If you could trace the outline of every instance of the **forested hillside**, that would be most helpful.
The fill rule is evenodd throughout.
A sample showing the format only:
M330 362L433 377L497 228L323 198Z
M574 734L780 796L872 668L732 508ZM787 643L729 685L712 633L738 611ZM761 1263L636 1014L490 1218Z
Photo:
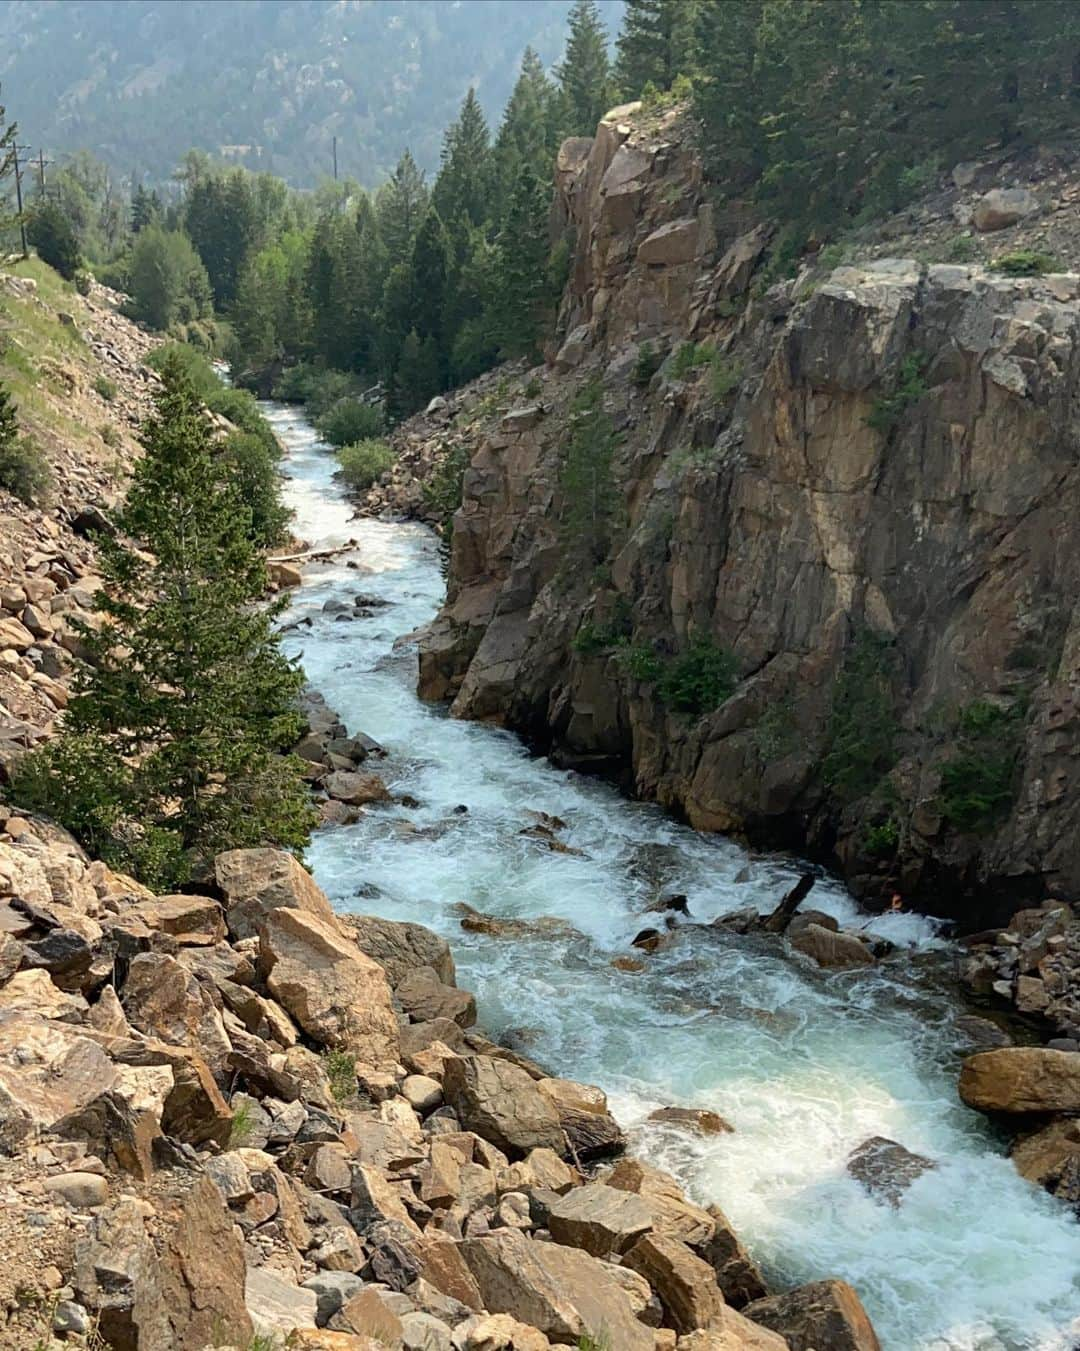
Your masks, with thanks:
M200 0L182 4L164 0L3 0L0 4L0 77L25 134L53 154L77 148L90 150L118 173L160 180L192 145L281 176L297 186L310 186L332 169L332 137L337 136L340 171L373 187L388 174L405 145L429 172L437 166L442 132L467 89L474 85L487 115L494 116L508 97L523 50L531 43L548 65L560 58L570 0L534 0L500 5L497 24L486 0L377 0ZM601 8L610 27L618 25L623 0L603 0Z

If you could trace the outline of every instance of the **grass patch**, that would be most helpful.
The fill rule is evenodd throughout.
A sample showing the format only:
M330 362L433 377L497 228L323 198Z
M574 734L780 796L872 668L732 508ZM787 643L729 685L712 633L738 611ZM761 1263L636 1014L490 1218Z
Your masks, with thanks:
M994 258L990 264L991 270L1015 277L1037 276L1066 270L1060 260L1052 255L1034 250L1018 249Z
M885 636L864 628L856 637L834 682L822 770L825 782L842 801L853 801L869 794L896 763L899 725L894 709L892 682L894 659L891 641Z
M907 409L921 400L928 392L929 388L924 379L924 373L929 360L923 352L913 352L902 361L897 382L891 394L877 398L866 420L866 426L887 435L898 425Z
M234 1111L230 1127L229 1148L236 1149L245 1147L252 1137L254 1129L254 1120L252 1106L249 1102L243 1102Z
M332 1094L336 1102L345 1102L357 1093L357 1080L355 1058L352 1054L338 1049L329 1049L322 1054L323 1062L330 1084Z
M94 378L93 387L96 393L105 401L110 403L114 401L118 392L118 387L115 382L103 374L99 374Z

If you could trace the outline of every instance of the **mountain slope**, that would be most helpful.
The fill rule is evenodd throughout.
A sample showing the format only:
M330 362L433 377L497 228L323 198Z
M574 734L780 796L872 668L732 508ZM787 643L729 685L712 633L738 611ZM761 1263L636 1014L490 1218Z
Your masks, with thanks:
M248 167L272 171L303 187L332 171L332 136L338 136L339 171L372 186L383 179L406 145L429 172L437 166L442 134L470 85L475 85L489 119L496 121L511 90L524 47L532 43L546 63L560 57L570 0L539 0L498 6L498 23L492 22L492 4L478 0L196 0L182 5L161 0L0 0L0 76L9 113L18 119L23 140L54 152L90 148L120 172L161 178L190 146L228 155ZM622 0L601 0L601 10L612 33L621 18Z

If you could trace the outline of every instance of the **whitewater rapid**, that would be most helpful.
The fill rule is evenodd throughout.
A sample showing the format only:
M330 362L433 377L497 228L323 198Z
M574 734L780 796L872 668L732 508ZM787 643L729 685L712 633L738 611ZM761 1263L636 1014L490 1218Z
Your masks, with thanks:
M735 843L678 825L653 806L626 801L613 789L530 756L515 735L455 720L415 696L415 653L404 637L433 617L445 591L435 538L421 526L356 520L333 477L335 460L298 411L269 403L263 406L285 448L286 495L298 534L313 545L357 544L355 551L309 567L291 608L286 646L352 733L366 731L390 752L380 770L391 789L420 803L370 808L357 824L318 832L307 859L337 909L423 923L452 939L461 985L476 992L482 1026L564 1076L600 1083L640 1155L674 1172L697 1201L720 1204L768 1276L780 1286L837 1275L857 1288L888 1351L1061 1351L1080 1345L1080 1227L1062 1206L1018 1177L988 1123L958 1103L955 1084L962 1041L944 974L950 954L931 923L910 914L866 919L839 885L818 883L812 905L911 947L911 954L868 971L826 974L722 931L688 928L636 973L611 966L639 929L656 920L642 911L659 890L685 893L697 922L749 905L770 909L799 873L795 860L749 854ZM932 1158L937 1166L914 1182L898 1208L873 1200L844 1170L851 1149L877 1134ZM464 933L454 907L459 901L500 916L557 916L573 927L549 937L507 938ZM696 1139L644 1121L654 1107L674 1104L710 1107L733 1124L735 1133ZM538 810L566 821L563 838L584 856L554 854L520 834ZM360 593L390 602L346 623L322 606Z

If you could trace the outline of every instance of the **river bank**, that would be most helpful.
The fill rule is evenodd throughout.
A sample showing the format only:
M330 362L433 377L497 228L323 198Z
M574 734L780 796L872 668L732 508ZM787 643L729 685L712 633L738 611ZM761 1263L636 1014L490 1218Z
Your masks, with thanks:
M792 881L796 868L784 858L751 858L730 842L680 827L646 804L626 802L605 786L531 759L516 738L492 728L453 721L413 695L413 654L396 640L429 620L443 593L434 539L418 526L355 520L332 480L333 464L297 412L278 409L271 416L284 442L298 534L320 545L357 537L357 556L307 570L293 613L312 622L289 637L312 682L350 726L376 737L390 753L380 769L394 793L419 805L372 808L357 824L320 833L310 856L317 877L340 911L359 910L423 922L452 937L464 984L477 992L483 1024L495 1035L515 1037L540 1062L603 1084L638 1152L673 1169L696 1197L719 1201L773 1279L792 1282L838 1272L858 1287L888 1347L1065 1346L1076 1300L1077 1231L1064 1210L1017 1177L992 1129L956 1100L956 1071L966 1043L958 1006L924 970L940 962L941 940L916 916L882 916L869 925L918 955L855 974L823 975L732 939L687 931L636 973L616 968L657 889L685 893L694 919L705 921L749 904L765 910ZM844 1170L851 1151L876 1134L935 1160L896 1208L878 1205ZM459 903L515 919L554 917L573 928L521 941L461 931ZM730 1136L692 1140L647 1122L653 1109L673 1102L715 1109L736 1127ZM553 854L520 833L537 809L568 822L563 841L581 854ZM840 888L815 890L814 904L848 922L866 922ZM350 604L357 591L390 602L363 616Z

